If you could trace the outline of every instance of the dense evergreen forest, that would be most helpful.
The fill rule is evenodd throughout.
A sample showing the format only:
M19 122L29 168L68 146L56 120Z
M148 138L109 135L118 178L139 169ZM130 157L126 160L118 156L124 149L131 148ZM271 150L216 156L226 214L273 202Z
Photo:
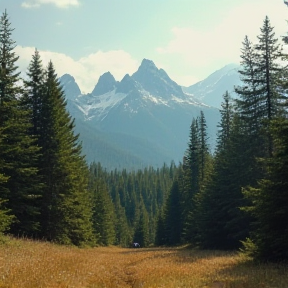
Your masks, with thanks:
M79 136L74 134L74 121L67 111L65 97L52 62L44 68L37 49L32 57L25 80L21 79L17 65L18 57L14 51L16 44L12 37L13 29L5 10L0 21L0 233L46 240L62 244L82 246L109 245L130 246L133 241L139 242L142 248L151 245L173 245L187 243L203 249L241 249L256 259L273 261L288 260L288 142L287 93L288 85L287 60L267 16L264 20L256 44L251 43L247 36L243 40L240 75L243 84L235 89L237 97L233 100L228 92L223 91L223 100L215 153L210 153L205 116L202 112L198 117L191 119L190 134L186 152L181 163L163 164L162 168L155 169L151 167L136 171L119 170L107 171L98 163L85 163ZM284 43L288 41L284 36Z

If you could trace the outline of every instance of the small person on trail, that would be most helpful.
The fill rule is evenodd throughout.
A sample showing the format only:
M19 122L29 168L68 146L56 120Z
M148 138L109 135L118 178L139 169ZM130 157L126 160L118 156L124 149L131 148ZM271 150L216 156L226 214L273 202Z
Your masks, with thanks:
M133 243L133 248L140 248L140 244L138 243Z

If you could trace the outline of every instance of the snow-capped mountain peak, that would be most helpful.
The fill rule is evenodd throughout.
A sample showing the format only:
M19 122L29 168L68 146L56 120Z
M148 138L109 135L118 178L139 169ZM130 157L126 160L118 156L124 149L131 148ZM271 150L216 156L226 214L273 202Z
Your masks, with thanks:
M235 67L226 67L216 72L199 83L189 87L183 92L181 87L169 77L163 69L158 69L152 60L144 59L137 71L131 75L126 74L121 81L117 81L109 71L101 76L92 93L79 95L76 88L74 78L66 75L60 78L67 98L67 107L72 116L76 121L76 128L83 142L83 149L88 161L101 161L104 165L111 166L111 160L115 168L124 165L115 160L123 150L126 158L132 156L133 160L138 159L148 165L160 165L164 162L168 163L172 160L181 161L186 148L189 134L189 129L192 119L200 115L200 111L203 111L207 122L208 134L211 141L215 140L216 131L220 118L220 111L216 108L226 90L230 90L237 83L238 79L235 75Z
M131 76L134 80L140 83L144 90L149 91L152 95L156 96L160 96L162 98L171 98L173 95L177 97L183 98L183 92L181 87L169 77L167 73L162 69L158 69L155 65L153 61L145 59L143 59L142 63L136 72Z
M75 99L75 103L79 109L83 114L84 119L91 121L92 119L101 121L107 117L112 110L118 109L122 109L123 113L130 113L133 115L146 108L145 107L160 106L172 107L181 105L204 106L192 96L187 94L183 93L181 86L174 82L163 69L158 69L152 60L144 59L136 72L131 76L127 73L120 82L116 81L113 75L109 71L100 76L98 81L92 93L85 95L80 95Z

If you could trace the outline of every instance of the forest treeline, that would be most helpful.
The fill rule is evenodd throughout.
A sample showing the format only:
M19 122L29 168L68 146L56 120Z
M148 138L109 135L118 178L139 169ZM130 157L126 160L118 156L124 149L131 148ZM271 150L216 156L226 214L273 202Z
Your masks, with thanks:
M288 140L287 90L288 86L287 57L283 52L280 41L276 37L268 17L264 19L256 45L245 36L241 53L241 67L239 71L243 85L234 88L237 96L233 100L228 92L223 91L223 99L216 148L212 155L210 149L204 112L192 119L187 147L182 163L163 164L161 168L148 167L138 171L119 170L107 171L98 163L87 164L83 155L79 135L74 134L74 121L66 110L65 96L52 62L44 68L37 48L32 56L25 79L21 79L17 65L18 57L15 53L16 44L12 37L13 29L6 10L0 20L0 233L46 240L62 244L82 246L107 245L130 246L133 241L139 242L142 247L153 245L173 245L187 243L203 249L241 249L256 259L275 261L288 259ZM285 36L282 41L288 42Z

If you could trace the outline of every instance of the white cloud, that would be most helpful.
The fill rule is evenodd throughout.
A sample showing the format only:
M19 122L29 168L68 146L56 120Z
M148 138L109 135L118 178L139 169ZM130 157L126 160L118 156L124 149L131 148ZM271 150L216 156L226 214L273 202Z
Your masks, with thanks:
M277 38L284 34L288 29L285 19L287 19L287 7L282 3L273 3L275 1L263 0L262 5L250 3L231 9L219 24L213 23L205 30L198 30L192 27L174 27L171 31L173 35L173 39L165 45L156 49L160 57L178 57L185 67L189 66L193 68L194 72L186 75L178 78L173 78L182 83L188 81L189 77L193 80L193 75L197 75L201 77L207 72L208 67L216 70L229 63L239 63L242 45L245 35L247 35L252 42L256 43L261 28L266 15L269 17L272 27L275 27L274 31Z
M49 61L51 60L59 77L67 73L73 76L83 93L88 93L92 91L101 75L109 70L118 82L122 79L126 73L134 73L140 64L126 52L122 50L114 50L105 52L99 51L76 60L64 54L48 51L39 51L44 67L46 67ZM25 47L17 46L15 49L16 54L20 56L18 63L19 68L25 75L35 49L34 47Z
M21 6L25 8L36 8L42 6L40 5L49 4L54 4L56 7L61 8L66 8L70 6L79 6L80 4L79 0L27 0L29 1L22 2Z

